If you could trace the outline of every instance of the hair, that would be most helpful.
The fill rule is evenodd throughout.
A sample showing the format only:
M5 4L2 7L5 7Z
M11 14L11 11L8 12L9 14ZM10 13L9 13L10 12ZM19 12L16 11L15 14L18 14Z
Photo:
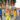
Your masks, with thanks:
M13 10L16 11L16 9Z
M11 6L13 3L13 7L15 4L16 3L12 0L11 1Z
M15 4L14 0L12 0L11 0L11 3L13 1Z

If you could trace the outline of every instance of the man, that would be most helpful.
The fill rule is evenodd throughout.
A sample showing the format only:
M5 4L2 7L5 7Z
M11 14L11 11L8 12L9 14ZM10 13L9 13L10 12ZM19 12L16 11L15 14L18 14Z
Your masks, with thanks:
M4 3L2 1L2 9L4 9Z
M12 11L14 9L15 7L16 0L11 0Z
M2 8L0 8L0 14L1 20L2 20Z
M2 16L2 9L0 7L0 16Z

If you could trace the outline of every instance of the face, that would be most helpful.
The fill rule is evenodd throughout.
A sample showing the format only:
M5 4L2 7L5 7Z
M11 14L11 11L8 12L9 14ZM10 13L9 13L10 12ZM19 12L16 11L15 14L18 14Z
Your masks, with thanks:
M13 0L11 2L12 7L13 6L15 5L15 4Z
M8 12L8 9L6 9L6 12Z
M2 4L2 8L4 8L4 4Z
M9 10L9 16L11 14L11 10Z

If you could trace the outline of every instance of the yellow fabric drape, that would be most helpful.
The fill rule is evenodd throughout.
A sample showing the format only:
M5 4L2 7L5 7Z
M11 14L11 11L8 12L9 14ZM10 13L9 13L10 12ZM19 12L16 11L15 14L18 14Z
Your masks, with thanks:
M16 16L16 11L14 11L14 16Z
M6 20L10 20L11 18L8 14L7 12L6 14Z
M7 15L6 20L10 20L10 16L8 16Z

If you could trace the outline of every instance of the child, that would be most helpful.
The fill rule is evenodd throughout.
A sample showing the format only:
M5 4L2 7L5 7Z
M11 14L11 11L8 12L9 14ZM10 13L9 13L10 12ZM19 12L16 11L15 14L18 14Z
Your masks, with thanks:
M9 8L8 10L7 8L6 16L6 20L10 20L10 18L11 18L9 14L10 14Z
M17 16L16 12L16 9L14 9L14 20L16 19L16 14Z

